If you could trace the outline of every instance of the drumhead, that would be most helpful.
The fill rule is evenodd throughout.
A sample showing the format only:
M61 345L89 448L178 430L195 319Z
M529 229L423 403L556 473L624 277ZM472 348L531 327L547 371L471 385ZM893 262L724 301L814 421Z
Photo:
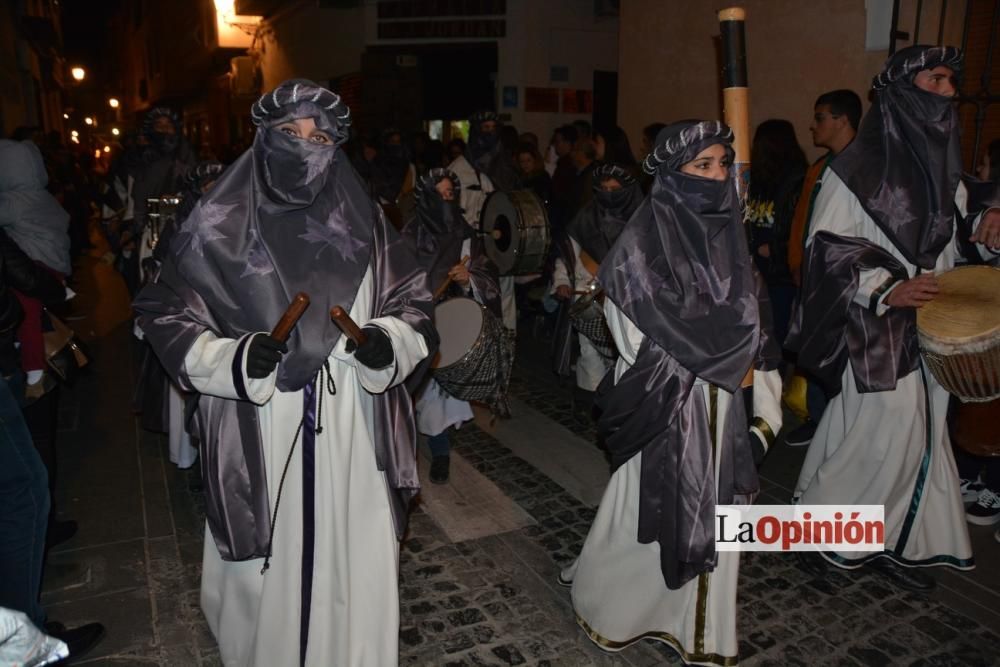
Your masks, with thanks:
M548 254L550 236L549 225L543 202L530 190L495 192L490 195L483 207L481 219L486 253L497 266L501 275L529 273L536 271L540 268Z
M479 339L483 325L483 314L482 307L472 299L459 297L442 302L435 307L435 323L440 339L439 357L433 367L438 368L446 367L462 359Z
M934 351L946 352L953 346L958 345L967 348L995 342L1000 336L1000 269L987 266L970 266L953 269L937 277L940 293L930 302L917 310L917 324L922 344L928 348L940 348Z
M481 217L487 255L497 266L501 274L509 272L517 259L517 251L520 243L521 229L520 215L514 201L508 193L496 191L490 194L483 207Z

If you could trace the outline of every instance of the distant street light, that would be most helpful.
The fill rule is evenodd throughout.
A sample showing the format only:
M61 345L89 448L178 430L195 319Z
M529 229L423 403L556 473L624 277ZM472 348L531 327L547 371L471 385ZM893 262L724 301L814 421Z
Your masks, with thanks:
M119 107L119 100L113 97L108 100L108 103L111 108L116 109Z
M79 139L77 135L73 135L72 137L71 135L71 141L76 144L80 144Z
M63 116L63 118L68 120L69 119L69 115L66 113L64 113Z
M100 158L101 156L101 152L99 149L95 149L95 158Z
M111 131L114 136L119 136L120 134L120 130L117 128L112 128L112 130Z
M111 151L111 150L110 146L106 145L103 148L103 152L106 153L110 153Z
M75 138L79 136L79 132L75 129L71 131L71 136Z
M71 74L74 80L79 81L85 80L86 73L85 69L81 67L73 67L71 70Z
M89 126L94 124L94 122L93 118L89 117L84 117L84 122Z

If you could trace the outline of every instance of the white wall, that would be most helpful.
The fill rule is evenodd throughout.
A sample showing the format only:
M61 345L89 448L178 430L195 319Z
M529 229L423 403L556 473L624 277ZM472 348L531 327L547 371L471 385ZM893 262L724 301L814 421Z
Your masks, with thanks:
M508 0L507 37L498 41L498 101L502 103L500 95L504 86L518 86L518 109L498 109L511 115L511 122L522 132L535 132L544 146L555 128L578 118L590 120L590 114L573 114L524 111L525 87L550 87L592 90L594 70L618 71L618 18L594 17L594 0ZM569 78L567 82L552 83L549 70L553 65L569 67Z
M321 9L311 3L296 11L276 15L273 20L266 21L259 32L255 50L259 55L263 79L263 91L270 90L289 78L305 78L321 82L331 78L359 71L361 67L361 55L364 50L363 9Z

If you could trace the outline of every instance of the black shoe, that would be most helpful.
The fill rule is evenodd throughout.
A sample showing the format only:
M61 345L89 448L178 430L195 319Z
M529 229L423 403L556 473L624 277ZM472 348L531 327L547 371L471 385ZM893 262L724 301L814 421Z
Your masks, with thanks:
M82 657L96 646L104 636L106 628L100 623L92 623L69 629L60 623L50 622L45 624L45 632L51 636L64 642L68 647L70 656L64 662L71 661Z
M869 567L893 582L899 588L916 593L926 593L932 591L936 586L936 582L930 575L917 569L903 567L888 558L882 557L868 562Z
M447 455L433 457L430 469L430 481L436 484L443 484L447 482L449 478L450 457Z
M69 540L77 533L78 525L75 520L57 521L50 521L46 534L46 547L50 549Z
M800 568L813 577L820 578L824 577L827 571L827 562L819 553L803 551L796 551L794 554Z
M795 447L807 446L811 441L815 433L817 427L817 423L810 419L808 419L793 430L785 437L785 441L788 446Z

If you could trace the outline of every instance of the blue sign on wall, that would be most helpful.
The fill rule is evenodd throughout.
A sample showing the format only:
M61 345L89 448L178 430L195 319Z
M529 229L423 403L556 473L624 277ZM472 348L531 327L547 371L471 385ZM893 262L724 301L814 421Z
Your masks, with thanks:
M503 108L516 108L518 105L518 86L504 86L502 94L502 104Z

